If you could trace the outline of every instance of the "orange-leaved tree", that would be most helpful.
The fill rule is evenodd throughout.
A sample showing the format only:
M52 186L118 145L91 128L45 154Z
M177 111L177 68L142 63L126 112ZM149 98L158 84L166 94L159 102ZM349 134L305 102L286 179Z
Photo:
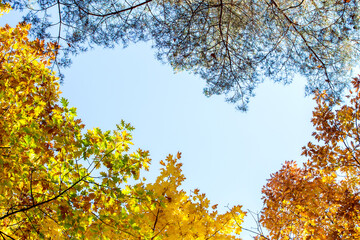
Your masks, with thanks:
M197 190L190 194L178 189L185 177L181 174L180 153L176 158L169 155L165 162L161 162L164 166L155 183L146 184L139 180L141 170L147 170L150 162L147 152L140 149L135 152L130 152L132 126L123 122L118 125L116 131L102 131L97 128L84 132L84 126L76 116L76 109L68 107L68 101L60 97L58 80L49 68L57 53L59 47L53 43L46 44L42 41L28 39L29 25L23 23L14 28L7 26L0 28L0 194L0 239L195 239L235 239L241 231L240 225L244 214L238 205L225 214L218 214L215 206L211 209L207 198ZM0 11L7 11L9 7L0 3ZM133 179L131 184L126 183L129 179Z
M274 239L360 239L360 135L359 131L360 109L360 78L354 78L352 82L353 88L349 93L346 103L335 101L324 92L316 95L317 106L314 111L312 121L316 130L313 134L318 143L309 142L307 146L303 148L303 155L309 159L302 166L298 166L294 161L286 162L281 170L272 175L267 184L263 189L265 207L262 212L261 224L269 230L269 238Z

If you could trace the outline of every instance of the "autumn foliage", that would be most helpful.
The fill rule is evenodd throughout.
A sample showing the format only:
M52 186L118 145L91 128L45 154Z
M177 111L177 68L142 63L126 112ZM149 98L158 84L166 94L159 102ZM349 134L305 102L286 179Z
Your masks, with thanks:
M261 223L269 230L271 239L360 239L360 188L360 170L360 136L359 132L360 104L359 77L352 80L353 87L344 103L336 102L324 92L316 95L317 106L314 111L312 121L316 130L313 135L318 142L314 143L309 142L307 146L303 148L303 155L309 159L300 167L294 161L286 162L280 171L274 174L263 189L265 207L262 213Z
M220 214L204 195L195 190L189 194L179 188L185 177L181 172L180 153L175 156L169 155L164 162L160 174L154 183L146 183L140 180L141 170L147 170L150 164L149 153L140 149L134 152L129 151L132 144L131 125L122 121L115 131L103 131L97 128L85 131L85 127L76 116L76 109L68 106L68 101L60 97L58 80L50 68L59 48L56 44L35 40L29 40L28 35L30 25L23 23L14 28L7 26L0 28L0 197L0 239L7 239L196 239L236 239L241 230L240 226L244 214L240 206L236 206L226 213ZM9 6L1 4L1 11L7 11Z
M239 206L235 206L225 213L219 213L216 205L212 205L205 195L196 189L188 193L180 188L185 178L181 171L180 154L166 156L155 182L148 182L142 176L143 171L149 170L150 162L149 153L140 149L131 151L133 126L122 121L114 131L103 131L97 128L88 131L76 115L76 109L71 107L66 99L60 97L59 81L51 69L60 47L56 44L27 38L30 25L23 23L13 28L7 25L0 30L0 239L238 239L245 214ZM355 78L352 82L353 87L344 103L323 92L318 92L315 98L317 105L313 113L314 136L316 143L310 142L303 149L303 156L308 159L301 165L293 161L286 162L280 170L272 175L263 190L264 208L261 213L260 223L268 232L267 236L259 234L257 239L360 239L360 136L359 132L360 108L360 78ZM9 5L0 2L0 13L9 11Z

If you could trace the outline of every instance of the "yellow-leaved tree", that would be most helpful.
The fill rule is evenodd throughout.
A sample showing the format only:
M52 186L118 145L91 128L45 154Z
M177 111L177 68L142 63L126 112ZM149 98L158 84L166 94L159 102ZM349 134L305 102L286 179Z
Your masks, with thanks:
M286 162L281 170L272 175L267 184L263 189L265 207L262 212L261 222L269 231L269 238L276 239L360 239L360 135L359 131L360 109L360 78L354 78L352 82L353 88L347 97L347 104L336 101L325 93L318 93L316 97L317 105L313 113L312 121L316 129L313 135L318 143L309 142L307 146L303 148L303 154L309 159L300 167L294 162Z
M28 39L29 25L22 23L14 28L7 26L0 28L0 190L0 239L201 239L237 239L244 214L240 206L235 206L226 213L220 215L216 210L216 205L211 207L209 200L197 190L189 194L179 188L184 178L181 172L180 153L175 157L169 155L164 162L160 174L155 182L146 184L139 180L141 170L147 170L150 162L147 152L140 149L135 152L130 152L132 126L123 122L117 126L117 130L104 132L97 128L84 132L84 126L76 116L76 109L68 107L68 100L59 97L60 92L58 80L49 68L57 53L59 47L53 43L46 44L42 41ZM0 3L1 12L7 11L10 6ZM126 183L129 179L133 179L131 184Z

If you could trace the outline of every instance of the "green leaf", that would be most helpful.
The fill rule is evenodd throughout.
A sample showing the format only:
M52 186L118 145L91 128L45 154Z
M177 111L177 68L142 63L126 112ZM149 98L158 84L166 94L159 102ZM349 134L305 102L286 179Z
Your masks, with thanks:
M64 108L65 107L66 108L67 107L69 103L68 100L62 97L61 100L61 102Z

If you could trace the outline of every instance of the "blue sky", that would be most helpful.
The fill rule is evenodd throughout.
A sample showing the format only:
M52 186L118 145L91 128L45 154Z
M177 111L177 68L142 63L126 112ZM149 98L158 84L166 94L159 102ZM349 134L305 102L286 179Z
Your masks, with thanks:
M174 74L170 66L162 64L155 59L155 53L150 44L140 43L127 48L97 49L73 57L73 65L63 72L66 77L65 82L61 87L63 94L78 111L78 115L88 128L99 127L105 130L112 130L121 119L131 123L136 129L133 134L135 147L150 151L153 160L148 179L154 179L158 173L160 160L165 158L167 154L182 152L183 171L187 179L183 187L187 191L198 187L215 204L219 204L220 210L226 210L225 206L240 204L254 212L262 209L261 189L271 174L279 169L285 160L299 160L302 147L310 140L313 129L310 121L314 103L310 97L304 98L304 78L296 77L291 85L274 84L268 79L256 90L256 97L252 99L247 113L236 111L233 105L226 103L223 96L207 98L201 93L205 83L198 77L184 72ZM1 23L15 21L11 13L1 19ZM255 223L248 216L244 225L248 228L254 227ZM242 239L251 239L251 233L243 232Z
M170 66L162 64L155 59L154 50L150 48L150 44L140 43L125 49L120 48L103 50L99 48L73 58L73 65L64 72L66 76L65 83L61 88L64 96L69 99L70 104L77 107L79 116L88 127L99 127L105 130L114 129L121 119L131 123L135 127L134 138L135 147L149 150L153 160L150 174L150 179L157 175L159 167L158 162L170 153L182 152L183 171L187 179L183 187L187 190L198 188L207 195L213 204L219 204L221 210L226 210L225 206L240 204L253 211L258 211L262 208L261 189L271 174L279 169L284 161L300 159L301 149L310 140L313 129L310 121L314 103L310 97L304 98L304 79L296 77L293 84L285 86L267 81L256 90L256 97L252 99L247 113L236 111L233 105L226 103L223 96L206 97L201 93L205 83L198 77L184 72L174 74ZM256 226L251 218L247 218L244 226L250 228ZM243 239L251 239L249 233L242 234Z

